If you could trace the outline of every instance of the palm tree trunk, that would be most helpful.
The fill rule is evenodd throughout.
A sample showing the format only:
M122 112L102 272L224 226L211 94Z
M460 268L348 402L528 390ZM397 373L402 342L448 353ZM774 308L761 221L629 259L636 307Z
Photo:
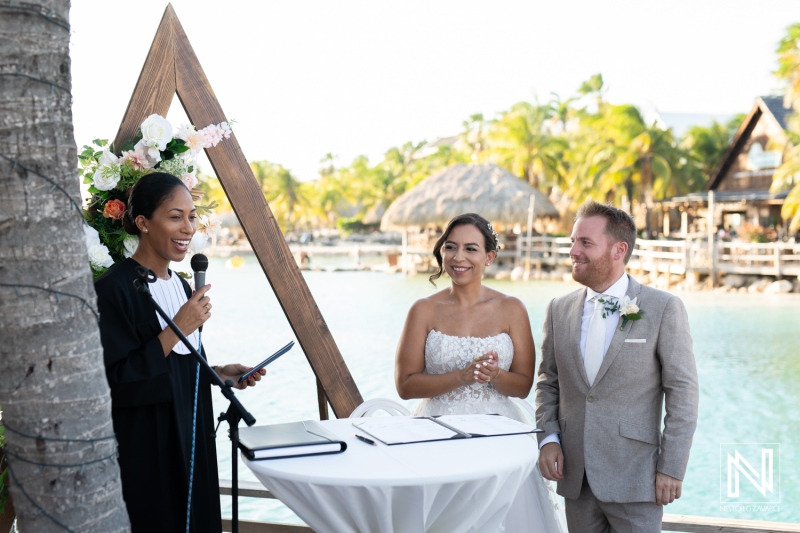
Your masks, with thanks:
M97 323L95 295L88 263L81 214L77 207L80 196L71 111L68 0L42 0L36 9L6 2L0 10L0 72L16 74L0 77L0 210L0 360L0 404L3 410L11 486L20 529L26 532L77 531L129 531L129 522L122 497L110 411L110 402Z

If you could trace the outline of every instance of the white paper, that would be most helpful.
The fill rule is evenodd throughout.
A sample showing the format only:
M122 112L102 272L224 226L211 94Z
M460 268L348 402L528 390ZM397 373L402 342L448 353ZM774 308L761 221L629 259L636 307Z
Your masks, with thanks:
M423 418L407 417L383 417L354 422L353 425L368 434L386 444L410 443L450 439L455 437L490 436L531 433L536 429L527 424L499 415L470 415L446 415L438 417ZM448 425L456 431L450 430Z
M535 431L535 427L509 418L504 416L487 414L481 415L472 414L470 415L444 415L436 418L441 422L445 423L459 430L472 435L488 436L525 433L529 433Z
M386 444L393 444L409 442L418 442L439 440L452 438L458 434L443 426L425 418L398 417L383 417L352 423L358 428Z

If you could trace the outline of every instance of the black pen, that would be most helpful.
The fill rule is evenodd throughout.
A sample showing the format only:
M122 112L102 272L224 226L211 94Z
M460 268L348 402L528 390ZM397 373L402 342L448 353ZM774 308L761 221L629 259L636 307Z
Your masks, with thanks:
M375 446L377 446L376 442L370 439L355 433L355 437L365 443Z

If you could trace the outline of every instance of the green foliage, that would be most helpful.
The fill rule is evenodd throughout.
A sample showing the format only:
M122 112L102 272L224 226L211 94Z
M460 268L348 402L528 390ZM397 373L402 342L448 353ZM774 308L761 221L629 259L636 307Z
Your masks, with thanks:
M337 227L341 232L345 236L355 233L371 231L377 229L378 224L366 224L361 217L353 217L351 218L339 218L337 221Z
M774 73L777 78L785 83L786 87L785 100L791 103L794 108L795 113L789 118L787 136L794 145L784 156L783 163L774 174L771 189L772 193L789 189L789 193L784 201L781 211L781 217L788 222L789 231L793 233L800 229L800 117L798 113L800 109L800 23L796 23L789 26L783 39L779 42L777 50L778 68Z
M309 202L306 196L307 186L299 181L289 170L278 164L274 164L266 161L258 161L250 164L252 170L267 201L281 228L284 232L293 230L296 223L302 220L309 207Z
M709 126L693 126L688 129L679 145L685 150L689 160L687 171L691 173L693 181L702 184L712 177L713 172L719 164L736 131L743 120L745 116L740 114L735 117L725 124L721 124L715 121Z
M613 105L603 100L606 88L601 74L595 74L580 85L575 95L565 98L553 93L549 102L519 102L490 120L478 113L469 116L463 123L463 131L451 140L433 145L422 142L410 142L388 149L381 161L374 163L364 156L357 157L348 165L339 165L334 155L328 154L321 160L318 180L301 184L282 166L266 162L252 163L253 170L277 219L285 230L304 223L340 228L343 232L356 231L364 220L372 221L398 197L424 179L454 164L492 162L508 170L548 194L556 193L573 212L587 197L620 205L623 198L650 206L654 200L701 190L741 121L739 117L728 124L691 128L686 136L678 142L671 131L646 122L634 105Z
M780 41L776 50L778 64L778 68L774 71L774 75L786 84L786 100L791 103L796 110L800 109L800 23L796 23L791 25L787 28L785 36Z
M563 156L568 147L566 138L553 134L550 129L555 115L554 109L549 105L543 105L520 102L499 116L492 124L488 135L490 159L495 163L527 181L535 187L547 190L562 184L567 171L563 165Z

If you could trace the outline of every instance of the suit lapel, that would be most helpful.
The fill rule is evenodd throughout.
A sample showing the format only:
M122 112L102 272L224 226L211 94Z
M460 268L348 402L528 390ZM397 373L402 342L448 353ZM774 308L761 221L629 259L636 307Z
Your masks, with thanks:
M621 332L620 327L622 323L622 318L620 315L614 335L595 379L594 384L597 384L604 375L615 359L629 334L632 326L632 321L628 321L625 328ZM641 285L629 276L629 285L626 294L630 299L638 296L641 290Z
M586 373L580 346L582 318L585 301L587 292L585 288L576 292L576 297L569 305L567 313L568 330L566 339L569 339L569 350L573 355L573 359L584 381L588 385L588 380Z

